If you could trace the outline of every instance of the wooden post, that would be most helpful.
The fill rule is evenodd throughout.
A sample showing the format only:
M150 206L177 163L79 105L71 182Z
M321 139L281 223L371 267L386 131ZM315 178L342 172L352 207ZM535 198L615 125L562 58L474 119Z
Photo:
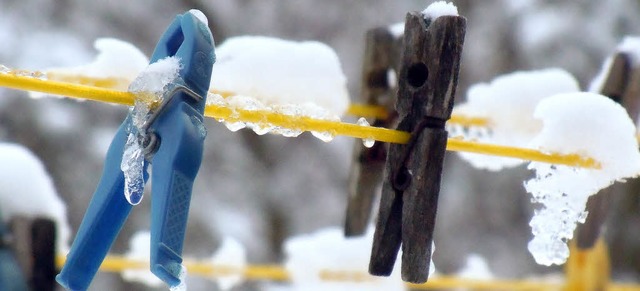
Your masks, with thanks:
M411 132L411 138L408 144L403 145L395 144L390 145L385 170L380 209L374 238L369 270L371 274L388 276L392 271L401 243L403 252L402 259L402 280L414 283L423 283L428 279L431 251L442 170L447 140L447 133L444 128L446 122L450 117L453 106L466 27L466 19L458 16L445 16L434 19L426 19L422 13L412 12L407 15L405 23L404 48L401 65L396 108L401 120L396 129Z
M386 26L369 30L366 34L366 41L360 92L361 100L365 100L366 104L384 107L387 113L386 118L378 117L368 121L372 126L387 128L394 127L397 115L393 107L395 100L395 87L390 84L389 75L397 72L402 39L393 35ZM377 142L370 149L356 141L353 152L352 164L349 176L348 203L345 224L345 237L364 235L369 222L373 205L373 200L376 195L376 188L381 184L387 152L387 143Z

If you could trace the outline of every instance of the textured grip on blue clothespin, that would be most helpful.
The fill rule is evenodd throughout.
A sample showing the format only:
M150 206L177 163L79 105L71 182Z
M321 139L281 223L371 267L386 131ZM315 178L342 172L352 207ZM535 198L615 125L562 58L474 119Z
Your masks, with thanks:
M206 132L202 123L212 66L215 60L213 39L207 26L191 13L185 13L176 17L159 41L151 59L151 63L175 55L181 62L180 77L171 87L175 88L145 126L146 134L154 137L155 146L147 157L154 164L152 193L151 266L152 272L172 287L180 283L181 255L193 183L202 159L203 143ZM67 262L56 279L64 287L71 290L86 290L132 209L124 195L124 175L120 168L128 129L131 125L131 114L120 127L109 148L101 180L89 205L67 258ZM148 179L147 169L148 161L144 161L144 182Z

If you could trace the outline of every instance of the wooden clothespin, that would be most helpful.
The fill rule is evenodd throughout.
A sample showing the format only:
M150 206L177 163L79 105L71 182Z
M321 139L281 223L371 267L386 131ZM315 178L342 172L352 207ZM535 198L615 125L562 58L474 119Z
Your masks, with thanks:
M604 95L619 103L624 107L631 118L635 120L640 112L640 69L633 68L631 58L627 53L619 52L613 58L608 74L600 91ZM584 224L579 224L576 231L576 244L579 249L592 249L601 235L603 225L609 212L611 195L612 197L614 190L610 187L601 191L597 194L589 197L586 209L589 214Z
M56 290L55 276L57 272L55 264L56 248L56 229L55 224L51 219L45 218L30 218L22 216L17 216L11 220L10 227L13 238L11 248L24 275L30 290L35 290L50 291Z
M412 133L409 143L404 145L394 144L390 145L385 170L380 208L374 238L369 270L370 274L387 276L391 274L401 243L403 251L401 272L403 280L415 283L423 283L428 279L431 250L442 171L447 140L447 133L444 128L446 122L450 117L453 106L466 27L466 18L458 16L444 16L433 19L426 19L422 13L414 12L407 14L405 25L404 47L399 78L396 108L401 120L396 129Z
M387 115L374 118L368 122L376 127L391 128L397 119L397 115L394 108L396 85L390 83L389 78L393 77L398 68L402 38L393 34L387 26L369 30L366 34L366 41L361 84L361 100L366 100L366 104L379 106L385 109ZM387 144L379 142L368 148L357 141L354 146L352 162L349 178L348 202L345 225L345 236L350 237L364 234L370 219L376 189L382 179L387 152Z

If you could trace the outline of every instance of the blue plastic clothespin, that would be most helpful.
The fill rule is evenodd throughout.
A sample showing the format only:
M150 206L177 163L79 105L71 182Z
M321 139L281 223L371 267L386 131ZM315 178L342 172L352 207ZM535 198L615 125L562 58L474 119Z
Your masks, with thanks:
M185 13L176 17L158 43L151 59L151 63L170 56L179 57L182 66L174 88L164 99L163 104L156 110L144 128L151 142L145 147L144 182L148 179L147 166L150 161L153 165L151 236L151 271L171 287L180 284L181 256L193 183L201 163L205 133L202 126L203 116L213 63L215 62L214 45L209 28L191 13ZM62 271L56 278L61 285L70 290L86 290L124 223L132 208L124 196L125 179L120 167L126 141L132 118L130 114L120 127L109 148L101 180L85 214Z

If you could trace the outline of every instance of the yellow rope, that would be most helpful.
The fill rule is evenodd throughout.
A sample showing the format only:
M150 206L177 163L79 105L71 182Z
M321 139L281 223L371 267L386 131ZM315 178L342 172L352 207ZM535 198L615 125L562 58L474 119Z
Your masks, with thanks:
M462 288L477 290L561 290L565 283L544 283L522 280L502 280L494 279L490 280L468 279L449 276L433 276L426 284L405 284L409 289L426 290ZM240 268L232 266L216 265L208 262L189 260L183 261L189 275L212 278L231 275L241 275L244 279L253 280L291 281L291 276L286 269L278 265L250 265ZM111 255L106 257L100 267L100 271L107 272L121 272L125 270L144 270L149 268L148 261L129 259L125 257ZM324 281L345 282L371 282L376 278L363 272L353 271L324 269L319 271L319 278ZM607 290L626 291L640 291L640 287L629 284L609 284ZM65 264L65 255L57 255L56 264L59 269Z
M58 95L82 99L86 99L103 102L119 104L130 106L134 105L134 100L135 96L129 92L111 90L103 88L93 87L63 82L47 80L43 80L35 78L10 74L0 74L0 86L20 90L41 92L54 95Z
M108 89L121 90L126 90L131 82L131 80L124 78L116 78L112 77L102 78L90 77L81 75L60 73L58 72L48 72L42 74L46 75L47 79L52 81L56 81L76 84L81 85L97 87Z
M356 116L367 117L373 117L379 119L386 119L389 114L384 106L377 105L357 104L350 104L349 108L348 108L346 113L350 115ZM463 126L467 126L486 127L490 126L490 122L487 118L479 117L472 117L459 114L453 114L448 121L450 123L454 123Z
M253 111L237 109L214 105L207 105L205 116L232 121L237 121L267 124L284 128L305 131L329 132L334 135L340 135L364 139L371 139L384 142L397 143L406 143L409 139L410 133L383 128L373 127L341 122L313 119L308 117L292 116L269 111ZM0 74L0 86L15 89L40 92L77 98L131 106L135 97L132 93L101 88L41 79L11 74ZM564 155L549 153L544 153L536 150L480 143L455 139L448 139L447 150L468 152L514 158L525 160L587 168L601 168L600 164L591 158L574 154L570 155Z
M388 113L386 108L382 106L375 105L357 104L350 104L349 108L348 108L346 113L350 115L356 116L367 117L374 117L378 119L384 119L388 118Z

